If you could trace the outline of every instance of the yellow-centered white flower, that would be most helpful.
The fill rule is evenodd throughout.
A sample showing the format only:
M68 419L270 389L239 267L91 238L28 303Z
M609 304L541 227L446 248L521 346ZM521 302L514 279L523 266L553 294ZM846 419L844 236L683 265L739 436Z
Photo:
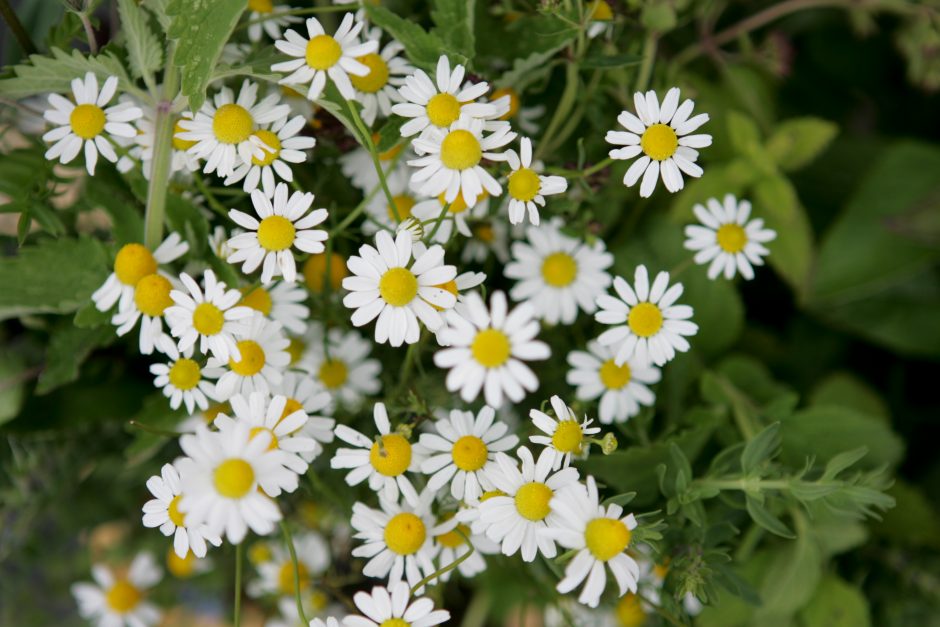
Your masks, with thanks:
M158 350L168 357L170 361L152 364L149 371L155 376L154 385L162 389L163 393L170 401L170 407L175 410L184 404L188 414L192 415L196 407L204 411L208 409L210 400L215 400L215 388L211 380L217 379L224 371L219 368L208 368L201 357L194 359L193 346L181 353L177 348L175 341L164 335Z
M544 435L534 435L529 438L532 443L541 445L546 447L542 454L551 457L553 470L570 464L572 458L586 456L589 446L585 439L599 432L600 428L589 426L593 421L587 418L579 422L576 414L559 396L555 395L549 399L556 418L536 409L530 410L529 416L533 423Z
M713 280L723 273L725 278L731 280L738 271L744 279L749 280L754 277L753 265L762 265L769 251L763 244L776 239L776 231L764 227L764 220L757 218L749 221L752 204L746 200L738 201L733 194L727 194L722 202L715 198L708 199L705 206L697 204L692 208L701 224L685 226L687 239L684 245L687 250L697 251L694 260L698 265L710 263L707 273L709 278Z
M509 220L511 224L521 224L527 215L532 225L538 225L540 221L539 208L545 206L545 196L563 193L567 190L567 180L563 177L554 175L548 176L540 175L541 163L533 164L531 140L527 137L522 137L520 144L520 154L511 149L502 155L512 169L507 178L507 184L509 200Z
M363 398L378 393L381 388L381 361L369 357L373 345L355 331L347 331L334 327L325 332L324 339L322 328L316 327L321 335L312 338L300 362L300 367L310 373L319 387L327 392L330 398L329 411L337 405L353 410L357 409Z
M148 591L159 583L163 574L150 553L138 553L124 573L100 563L93 564L91 573L94 583L82 582L73 584L70 589L79 607L79 614L99 627L152 627L161 621L161 612L154 604L147 600Z
M163 536L173 536L173 549L178 558L185 559L190 551L198 558L204 558L207 552L207 541L216 546L221 545L221 538L209 530L204 524L189 525L185 515L179 508L182 489L178 470L171 464L164 464L159 475L150 477L145 485L154 497L143 505L143 526L150 528L158 527Z
M219 400L227 400L236 394L248 395L256 391L268 394L271 387L280 383L284 373L290 362L290 356L287 350L290 343L283 333L279 323L269 320L254 311L246 328L239 336L236 345L238 357L230 356L226 362L211 356L207 364L212 368L225 367L227 371L221 375L216 385L216 395Z
M431 627L447 622L450 618L450 613L443 609L434 609L434 603L430 598L424 597L412 599L408 584L403 581L387 587L374 587L370 593L362 591L356 593L353 598L355 605L364 616L349 615L344 618L343 625L347 627ZM311 624L311 627L321 627L317 625Z
M306 121L303 117L297 116L291 119L284 117L274 121L270 128L263 128L254 132L252 137L260 150L252 156L250 161L241 163L223 183L229 186L244 179L242 189L249 193L257 189L260 181L261 188L268 197L274 196L277 178L289 183L294 180L290 164L300 164L307 160L306 150L312 149L317 141L312 137L300 135L300 131L305 127Z
M583 401L591 401L600 398L598 416L601 423L606 424L625 422L637 414L642 406L654 406L655 395L648 386L660 382L661 374L659 369L634 355L621 365L617 365L614 350L594 340L587 342L587 351L573 351L566 357L571 368L566 375L567 384L576 386L576 397Z

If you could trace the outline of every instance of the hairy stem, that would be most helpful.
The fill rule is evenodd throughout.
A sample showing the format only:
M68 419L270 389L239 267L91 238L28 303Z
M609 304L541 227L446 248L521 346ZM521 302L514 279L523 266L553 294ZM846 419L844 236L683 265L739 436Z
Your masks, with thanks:
M88 45L91 55L98 55L98 46L93 27L91 23L89 15L84 11L80 11L75 14L77 14L82 24L85 31Z

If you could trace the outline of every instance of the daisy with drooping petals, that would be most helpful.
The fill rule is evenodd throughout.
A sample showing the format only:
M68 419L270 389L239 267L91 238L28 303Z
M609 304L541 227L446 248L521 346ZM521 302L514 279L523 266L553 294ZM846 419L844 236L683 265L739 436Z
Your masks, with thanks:
M290 363L290 356L287 351L290 341L283 335L280 323L268 320L263 316L254 312L248 326L236 345L238 358L230 357L226 363L212 356L208 361L209 368L226 367L227 371L221 375L216 385L216 395L219 400L227 400L236 394L248 395L256 391L268 394L272 385L276 385L281 382L284 371Z
M147 553L139 553L134 558L127 570L126 575L122 575L102 564L93 564L92 569L93 583L82 582L73 584L70 589L79 607L79 614L84 618L94 622L100 627L152 627L161 620L161 612L155 605L145 599L148 590L156 585L162 579L162 572L151 555Z
M314 147L317 141L312 137L298 135L307 122L303 117L297 116L289 120L285 117L275 120L269 129L259 129L252 134L253 141L258 144L258 149L249 161L241 163L224 181L224 185L231 185L244 179L242 189L248 193L258 189L259 181L266 196L270 197L274 195L276 183L276 176L287 182L293 182L292 168L287 164L301 164L308 158L304 151Z
M558 515L550 503L562 489L577 483L579 475L577 470L571 467L552 472L553 455L547 449L543 450L536 463L529 449L523 446L516 451L522 464L520 469L514 460L502 452L496 455L497 468L489 474L489 478L502 493L483 500L479 507L479 522L487 537L501 544L501 552L506 555L513 555L521 550L522 559L527 562L533 561L539 552L548 559L558 555L554 540L540 532L557 523Z
M450 614L446 609L435 610L431 599L424 597L411 600L409 586L402 581L387 587L374 587L370 594L362 591L356 593L353 598L357 608L364 616L350 615L343 618L343 626L350 627L432 627L450 620Z
M352 324L358 328L377 318L375 329L375 340L378 344L387 342L396 347L417 342L420 335L419 318L433 333L444 323L437 310L452 308L456 302L455 295L437 286L454 279L457 270L453 265L443 265L444 249L438 245L432 246L411 264L413 245L411 234L407 231L399 232L394 241L386 230L376 233L376 247L365 244L360 247L358 256L351 256L346 264L354 276L343 278L343 287L349 291L342 301L345 306L355 310L351 317Z
M449 417L434 421L433 426L435 433L425 433L420 436L420 445L429 452L429 456L421 465L421 471L429 476L428 489L438 490L449 483L451 495L456 499L472 503L476 502L484 490L492 489L492 485L486 475L489 469L495 465L495 453L509 451L518 444L519 438L513 434L506 435L509 427L504 423L495 421L495 410L485 405L474 419L473 413L455 409L450 412Z
M290 371L285 373L281 383L273 387L272 393L286 397L286 402L282 414L282 420L293 413L302 411L308 419L297 434L311 439L315 442L312 450L300 452L300 456L309 463L323 452L323 444L332 442L334 438L335 419L319 415L319 412L324 411L329 407L330 395L319 387L316 382L300 373Z
M170 295L175 286L173 280L163 272L158 271L140 278L135 285L133 299L126 308L120 309L111 317L111 323L117 326L116 332L119 337L130 332L140 320L139 347L141 354L148 355L163 344L162 340L166 335L163 329L164 314L173 303Z
M202 410L208 410L210 400L214 400L215 393L214 384L209 380L218 378L224 371L219 368L207 368L198 361L193 358L193 347L189 348L181 354L176 345L168 336L163 336L158 350L169 358L169 362L158 363L150 365L150 372L155 376L154 385L162 389L164 396L170 399L170 407L175 410L179 408L181 404L185 405L188 414L192 414L197 407Z
M564 235L560 230L562 223L560 219L555 219L541 226L530 226L526 228L526 242L519 241L512 244L513 260L505 268L505 277L518 280L509 293L513 300L531 303L539 317L549 324L572 324L575 320L579 309L592 314L596 309L596 300L611 285L611 278L607 270L613 263L613 256L607 252L603 241L598 240L592 245Z
M609 155L612 159L627 160L642 154L628 169L623 180L624 185L631 187L642 177L640 197L649 197L655 188L657 179L661 177L667 190L674 193L682 189L684 185L682 173L694 177L701 177L703 170L695 163L698 157L697 149L709 146L712 140L711 135L705 134L689 135L709 120L708 114L700 114L690 118L695 103L689 98L679 105L680 90L676 87L669 89L661 105L654 91L636 92L634 99L637 115L624 111L618 116L618 121L627 131L607 131L606 142L624 147L610 150Z
M763 257L770 253L764 244L776 238L776 231L764 227L764 221L759 218L750 220L751 202L744 200L738 201L733 194L727 194L722 204L717 198L708 199L707 207L697 204L692 209L702 224L685 226L687 239L684 245L687 250L698 251L694 258L696 264L710 263L707 276L714 281L722 271L726 279L732 279L737 270L746 281L754 277L753 265L764 265Z
M179 258L189 250L189 246L178 233L169 233L165 240L152 252L144 245L137 243L126 243L116 255L112 272L105 281L92 295L92 299L98 311L108 311L117 303L120 312L133 306L136 286L145 277L158 273L159 266L169 263Z
M615 362L615 351L593 339L587 343L587 351L572 351L567 358L570 367L566 379L569 385L576 386L576 396L579 400L588 401L600 398L598 418L602 424L625 422L639 412L641 406L652 406L655 401L655 395L648 386L660 382L661 374L659 368L640 359L635 355L619 366Z
M304 252L315 254L325 251L324 241L329 237L326 231L313 228L326 220L328 213L326 209L320 208L308 213L315 196L311 193L293 192L289 197L286 183L278 183L271 199L258 189L251 193L252 204L260 220L236 209L229 210L230 218L248 231L231 238L227 243L235 252L226 259L231 263L242 263L242 271L247 274L255 271L263 263L261 282L268 285L275 276L283 276L286 282L293 283L296 279L296 263L291 249L295 247Z
M331 400L330 410L336 403L348 409L355 409L364 397L376 394L381 388L381 361L369 357L373 345L355 331L345 331L335 327L326 332L325 342L319 340L311 342L301 361L301 367L309 371L315 378L317 383L328 392Z
M273 0L248 0L247 8L249 12L248 21L248 37L250 42L260 42L263 33L267 34L271 39L276 40L281 38L283 29L292 23L300 22L301 18L286 13L292 8L288 5L274 5Z
M492 294L489 311L478 293L472 291L454 311L446 313L447 327L440 335L446 347L434 355L434 362L439 368L450 369L446 379L446 388L452 392L459 390L462 400L471 403L483 389L486 404L497 409L503 405L504 397L513 402L520 402L525 394L538 388L538 378L523 361L543 360L551 356L548 344L534 339L540 328L531 305L524 303L509 312L505 295L498 291Z
M302 595L312 586L312 580L321 576L330 565L330 551L327 542L320 534L313 532L305 532L292 537L297 561L296 569L290 553L283 544L271 544L271 558L257 566L259 580L249 587L249 592L256 596L267 594L295 597L298 590L296 579L299 579L299 589Z
M360 43L357 38L365 23L355 18L352 13L347 13L333 36L327 35L318 19L312 16L306 20L307 39L291 29L284 32L284 39L275 40L275 48L294 59L272 65L272 72L291 72L278 82L283 85L296 86L310 84L306 94L308 100L318 100L325 86L327 77L331 79L343 97L348 100L354 99L356 94L349 76L368 76L370 67L356 59L378 50L378 42L373 40Z
M64 164L70 163L83 149L87 173L93 176L99 153L114 164L119 160L109 140L109 135L121 138L134 138L138 131L129 123L141 117L144 112L132 103L126 102L103 108L114 96L119 80L114 76L108 77L99 93L97 76L88 71L83 79L77 78L72 81L71 86L75 102L55 93L49 95L49 103L53 108L44 113L45 119L58 126L43 135L43 141L52 144L43 157L48 160L57 159Z
M621 277L615 277L613 285L619 299L606 294L598 297L597 304L600 309L595 315L595 319L602 324L617 325L601 334L598 340L601 345L616 347L615 365L621 366L635 354L640 361L661 366L674 358L677 351L682 352L688 351L690 346L685 337L695 335L699 326L689 321L693 314L691 306L674 304L684 291L681 283L669 287L669 272L661 271L650 288L647 268L643 264L636 268L633 288Z
M578 600L591 607L596 607L606 586L605 565L610 570L617 582L620 597L630 591L636 594L639 569L637 562L625 552L631 541L631 533L638 525L632 513L622 517L623 508L615 504L601 506L595 480L589 476L585 485L577 484L563 491L551 499L550 506L556 514L555 524L542 532L546 537L553 538L563 547L578 551L565 568L565 576L556 588L562 593L570 592L587 579Z
M143 523L145 527L152 528L158 527L164 536L174 536L173 549L178 558L185 558L190 551L198 558L206 557L207 549L206 540L215 546L221 545L221 539L217 534L213 534L205 525L192 526L187 524L185 515L178 509L181 496L181 485L178 470L171 464L163 464L160 475L150 477L145 485L154 497L143 505Z
M588 451L589 442L584 441L586 437L599 433L600 428L589 426L594 421L585 417L584 422L579 422L575 413L559 396L553 395L550 400L556 419L539 410L535 409L530 410L529 416L533 423L544 435L534 435L529 438L532 443L545 446L544 454L552 457L552 469L555 470L562 466L566 467L570 464L572 456L580 456Z
M289 332L293 334L302 334L306 331L310 310L304 303L307 299L308 295L304 288L298 285L285 282L276 282L270 287L259 286L247 292L243 291L243 296L239 304L250 308L278 322Z
M417 202L412 209L412 215L423 223L425 231L429 234L437 228L436 234L429 241L445 244L451 239L454 228L462 235L469 238L473 236L470 221L485 218L489 211L490 197L485 190L473 206L468 207L462 196L458 196L453 202L448 203L443 194Z
M545 196L563 193L568 188L565 177L540 175L537 171L539 165L533 166L531 140L527 137L523 137L520 142L522 154L518 154L512 149L508 150L502 155L512 170L508 176L507 183L509 198L509 220L511 224L521 224L527 215L532 225L538 225L540 221L539 208L545 206Z
M360 56L357 60L369 69L368 74L350 76L351 83L356 92L355 98L363 107L361 115L363 121L371 126L378 117L386 118L392 113L392 104L403 100L397 88L404 84L406 76L413 71L412 66L399 54L405 49L402 43L393 40L380 50ZM380 42L382 30L375 26L367 32L366 39Z

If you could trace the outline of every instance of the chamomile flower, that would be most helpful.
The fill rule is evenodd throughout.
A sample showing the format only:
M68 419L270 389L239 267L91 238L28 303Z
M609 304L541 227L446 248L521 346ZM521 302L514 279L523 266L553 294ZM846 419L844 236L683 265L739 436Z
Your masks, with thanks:
M381 361L369 357L373 345L355 331L345 331L335 327L328 330L324 339L315 341L309 344L307 351L301 361L301 367L309 371L320 386L328 392L331 400L330 409L336 404L355 410L364 397L376 394L381 388Z
M470 224L471 236L464 244L464 250L461 257L462 261L482 263L492 255L501 263L505 264L509 259L509 242L510 238L509 227L506 222L500 219L481 219Z
M693 314L691 306L674 304L684 291L682 285L678 283L669 287L669 273L664 271L659 273L650 288L647 269L643 264L636 268L633 288L621 277L615 277L613 285L619 299L606 294L598 296L597 303L600 310L595 315L595 319L602 324L617 325L601 334L598 340L601 345L616 347L615 364L619 366L625 364L635 353L640 361L661 366L674 358L676 353L688 351L690 346L685 338L696 334L699 326L689 321Z
M271 545L271 558L257 566L259 580L249 587L249 591L257 596L265 594L294 597L298 589L295 579L299 579L299 589L303 595L312 585L312 579L320 577L330 565L330 552L328 544L320 534L313 532L305 532L293 536L294 548L297 560L296 574L294 563L289 552L283 544Z
M210 400L214 400L215 393L214 384L209 380L218 378L224 371L220 368L208 368L199 360L193 359L193 346L180 353L175 342L165 335L158 349L168 357L170 361L152 364L149 371L155 376L154 385L162 389L164 396L170 399L170 407L175 410L184 404L188 414L192 414L197 407L204 411L208 409Z
M305 285L311 293L323 295L329 285L329 291L335 294L341 290L343 280L348 274L345 258L336 251L329 254L322 253L310 255L305 262L302 270Z
M207 238L210 250L216 257L223 260L227 258L233 251L227 244L229 236L224 227L219 225L214 228ZM232 235L242 231L239 229L233 229Z
M610 35L613 31L614 14L611 6L606 0L594 0L586 5L585 11L589 13L589 23L587 31L587 36L592 39L602 35Z
M489 475L490 480L503 493L483 500L479 507L479 522L487 537L501 544L501 552L506 555L513 555L521 550L522 559L527 562L533 561L539 552L548 559L558 555L554 540L542 533L548 527L554 526L558 521L558 513L550 504L555 496L566 487L576 484L579 476L577 470L571 467L552 472L553 454L548 450L543 450L536 462L527 447L518 447L517 454L521 462L521 470L514 460L504 453L498 453L496 457L497 467Z
M337 619L326 615L333 610L342 611L341 607L330 605L329 599L324 592L316 588L310 588L307 592L301 595L301 600L305 616L314 618L310 619L308 624L302 620L297 608L295 596L281 596L277 602L279 616L267 619L263 627L341 627ZM327 616L325 621L318 616Z
M494 129L484 129L484 120L462 115L459 119L446 129L432 127L422 136L412 141L415 149L424 155L407 162L417 169L411 176L411 185L421 193L430 196L442 194L447 202L454 202L460 195L468 206L472 206L485 191L494 197L502 194L502 186L480 165L481 159L500 160L504 154L495 151L512 141L516 136L508 123L502 123Z
M591 401L600 398L598 417L602 424L625 422L638 413L641 406L652 406L655 401L655 395L648 386L660 382L661 374L659 368L640 359L635 355L619 366L615 362L615 351L593 339L587 343L587 351L573 351L566 357L571 368L565 377L568 384L576 387L576 397L583 401Z
M133 137L133 141L136 146L136 156L140 159L142 172L145 178L149 180L152 167L155 137L156 111L151 107L143 106L143 115L136 123L139 132ZM176 134L184 131L179 124L179 120L184 118L191 119L191 114L186 113L175 119L170 166L170 172L193 172L199 170L199 160L187 151L196 143L181 139Z
M490 90L487 82L481 82L464 86L465 67L457 64L451 72L449 59L443 55L439 58L436 70L436 85L423 70L416 69L414 74L405 79L405 85L398 90L404 101L392 106L392 112L406 118L410 118L401 128L401 136L410 137L427 129L447 130L462 115L482 119L495 114L498 109L493 103L473 102Z
M312 450L301 452L301 457L309 463L323 452L323 444L332 442L334 438L335 419L320 415L320 412L328 410L330 402L330 395L326 392L313 380L300 373L289 371L284 376L281 383L273 388L274 394L283 396L287 399L282 413L284 417L301 410L307 416L307 420L298 434L312 439L315 444Z
M272 72L291 72L279 82L290 86L309 85L306 95L309 100L318 100L329 76L345 100L355 99L356 92L352 84L350 75L364 77L370 73L370 68L357 59L378 50L378 41L359 42L357 36L364 26L364 22L356 19L352 13L347 13L333 36L327 35L318 19L312 16L306 20L307 39L292 29L284 32L284 38L275 42L275 48L294 59L271 65Z
M490 98L499 107L506 110L499 120L509 121L523 132L530 135L538 133L539 126L536 120L545 113L546 108L541 105L529 107L522 106L520 95L512 86L506 86L494 90Z
M355 605L364 616L349 615L343 621L344 627L432 627L450 620L450 613L446 610L440 609L436 610L432 601L426 597L411 600L409 586L402 581L387 587L374 587L370 594L362 591L356 593L353 598Z
M173 536L173 549L178 558L186 558L190 551L198 558L206 557L207 549L207 541L215 546L221 545L221 538L209 530L204 524L194 525L187 524L186 516L179 508L181 498L181 485L179 473L172 464L163 464L160 475L150 477L145 485L154 497L143 505L143 523L145 527L152 528L158 527L164 536Z
M452 410L447 418L442 418L433 422L434 433L425 433L420 436L420 445L429 452L429 457L421 463L421 472L430 475L427 488L437 490L450 483L450 493L455 499L474 503L484 491L493 488L486 474L494 465L495 453L508 451L515 447L520 439L514 434L507 435L508 425L495 420L495 410L485 405L475 417L471 411Z
M389 500L397 500L400 490L408 498L416 496L415 489L405 473L419 471L422 460L420 454L404 435L391 431L391 426L384 403L375 403L373 410L374 420L379 435L373 439L345 425L337 425L335 429L336 438L356 448L339 448L331 461L331 469L352 469L345 477L347 484L353 486L368 480L370 488Z
M264 316L254 313L247 328L236 344L238 358L230 357L226 363L212 356L207 364L213 368L226 366L226 372L221 375L216 385L216 395L219 400L227 400L236 394L248 395L255 391L266 393L270 391L271 386L279 384L282 380L283 372L290 363L290 356L287 351L290 341L283 335L280 323L267 320Z
M588 447L585 438L600 432L600 428L589 426L594 421L586 417L582 422L578 421L576 414L559 396L555 395L549 400L556 417L554 418L539 410L535 409L530 410L529 416L533 423L544 435L534 435L529 438L532 443L545 446L544 454L552 458L552 469L556 470L560 467L569 465L573 456L580 456L586 452Z
M163 344L162 339L166 334L163 328L164 313L174 304L170 295L175 286L173 280L164 273L158 271L143 277L136 283L133 299L129 305L112 316L111 321L117 327L116 332L119 337L130 332L140 320L139 347L141 354L148 355L153 353L154 349Z
M261 40L263 33L268 35L271 39L277 40L281 38L283 29L292 23L300 22L301 18L291 15L284 15L292 8L288 5L275 5L272 0L248 0L248 37L250 41L257 42Z
M624 110L618 117L618 121L627 131L607 131L606 142L624 147L611 150L609 154L612 159L626 160L643 155L630 166L623 179L624 186L631 187L642 177L640 197L649 197L655 188L657 179L661 177L667 190L674 193L682 189L684 185L682 173L694 177L700 177L703 171L695 162L698 157L697 149L709 146L712 140L711 135L705 134L689 135L709 120L708 114L700 114L690 118L695 103L688 98L679 106L680 90L674 87L669 90L661 104L654 91L635 93L634 100L637 116Z
M433 333L444 323L436 308L451 309L457 301L454 295L438 286L452 280L456 275L456 267L443 264L444 250L440 245L432 246L412 263L412 237L408 231L399 232L394 241L387 231L380 231L375 237L376 247L365 244L360 247L358 256L351 256L346 264L353 275L343 280L343 287L349 291L342 301L345 306L355 310L351 317L352 324L358 328L377 318L375 329L375 340L378 344L387 342L396 347L417 342L420 334L419 318Z
M585 485L578 484L554 496L549 504L557 518L551 528L543 531L544 536L555 539L563 548L578 551L566 567L564 577L557 587L562 594L572 591L587 579L578 599L580 603L596 608L606 586L605 566L610 569L617 583L620 597L630 591L636 593L639 570L637 562L625 552L631 541L631 533L638 525L633 515L622 516L624 508L615 504L601 506L595 480L589 476Z
M370 153L365 147L359 146L340 156L339 161L343 175L349 179L349 183L358 189L365 195L375 190L381 195L379 178ZM404 174L406 179L410 174L406 162L415 156L413 150L403 142L383 152L379 152L377 156L387 180L395 178L398 173ZM379 141L379 134L374 132L372 139L375 144ZM393 194L398 193L393 190Z
M71 586L71 591L77 602L80 616L93 622L100 627L152 627L161 620L161 612L157 607L146 599L147 591L161 581L162 572L151 555L147 553L140 553L135 556L125 574L121 574L102 564L93 564L92 569L93 583L84 582L76 583Z
M247 274L255 271L263 263L261 279L263 284L269 284L275 276L283 276L286 282L291 283L296 280L296 263L291 248L312 254L324 252L324 243L328 236L326 231L313 228L326 220L328 213L326 209L320 208L308 213L315 196L311 193L293 192L289 197L286 183L278 183L272 198L268 198L262 191L254 190L251 194L252 204L259 219L232 208L229 213L230 218L248 231L230 238L228 245L236 251L226 259L231 263L242 263L242 271Z
M459 563L456 570L466 579L472 578L486 569L486 562L483 555L499 554L500 548L498 544L481 534L474 534L470 527L459 521L455 528L434 537L434 547L437 554L438 563L442 565L452 564L465 555L472 545L473 552L465 559ZM439 580L444 582L449 581L452 571L448 571L440 575ZM448 521L453 514L446 514L442 517L441 522Z
M362 225L362 229L365 234L371 235L382 229L388 229L395 230L401 223L412 216L413 209L418 202L419 196L410 187L408 183L408 173L406 169L398 168L392 170L386 178L387 184L394 203L390 203L384 193L375 194L365 207L369 217ZM414 240L420 239L413 236Z
M412 66L399 54L405 49L402 43L392 40L380 50L360 56L357 60L368 68L368 74L349 76L356 93L355 100L362 104L361 118L370 127L378 117L385 118L391 114L393 104L402 100L398 88L405 83L405 77L413 71ZM383 33L377 26L366 32L366 39L379 42Z
M570 324L574 322L579 310L589 313L596 311L596 299L605 292L612 282L607 270L613 263L613 256L607 252L605 244L599 239L591 245L560 233L561 221L557 219L541 226L530 226L526 228L526 241L515 242L512 246L513 260L505 268L505 277L518 280L510 292L511 299L530 303L539 317L549 324Z
M306 331L310 310L305 304L308 294L304 288L295 284L284 282L276 282L270 287L258 286L244 294L239 304L250 308L278 322L289 332L295 334L302 334Z
M533 166L531 140L525 136L520 143L520 155L511 149L502 154L512 170L508 177L507 183L509 198L509 220L512 225L522 223L527 215L532 225L538 225L540 220L539 207L545 206L545 196L559 194L567 190L567 180L560 176L546 176L538 173L539 163Z
M489 211L490 197L488 193L484 191L473 206L468 207L462 196L458 196L453 202L448 203L443 194L416 203L412 209L412 215L424 223L426 232L430 234L436 227L440 218L440 224L432 240L444 244L451 239L454 228L462 235L469 238L473 236L471 221L485 218Z
M764 265L763 257L770 253L764 244L776 238L776 231L764 227L764 221L759 218L750 220L751 202L744 200L738 201L733 194L727 194L722 202L715 198L707 200L707 208L697 203L692 209L701 223L685 227L687 239L684 245L687 250L698 251L694 258L696 264L710 263L707 276L713 280L723 272L725 278L730 280L738 271L746 281L755 277L752 265Z
M440 286L456 295L458 303L463 303L467 296L473 288L477 287L482 284L486 279L486 274L481 272L467 271L459 275L452 281ZM445 323L435 334L437 342L441 346L448 346L447 335L442 333L447 327L445 318ZM461 315L458 311L456 315Z
M544 360L550 356L549 345L535 339L540 328L531 305L524 303L509 312L505 295L498 291L493 293L489 311L479 293L473 292L451 312L446 314L447 328L439 334L447 347L437 352L433 361L439 368L450 369L445 382L446 388L452 392L459 391L464 402L471 402L483 391L486 404L497 409L502 406L505 398L513 402L521 401L526 393L538 389L538 378L523 361Z
M277 178L287 182L293 182L293 174L289 164L302 164L307 158L306 150L313 148L317 141L312 137L298 135L306 123L303 117L297 116L291 119L284 117L274 121L270 128L256 130L252 135L259 147L251 159L238 165L224 181L224 185L231 185L244 179L242 187L245 192L251 192L258 189L259 181L266 196L270 197L274 195Z
M182 257L189 249L188 243L182 240L179 234L174 232L169 234L165 240L152 252L144 245L137 243L126 243L116 255L112 272L105 281L92 295L92 300L99 311L108 311L117 303L120 312L133 306L137 284L145 277L158 273L159 267Z
M83 150L88 175L94 175L99 152L109 161L116 164L118 157L110 142L110 136L121 138L133 138L138 131L129 123L141 117L143 113L141 109L128 101L104 108L114 97L118 83L117 77L109 76L99 92L97 78L93 72L87 72L84 79L74 78L71 84L74 102L58 94L50 94L48 100L52 108L44 113L45 119L57 126L42 136L45 142L52 144L43 157L48 160L58 159L63 164L69 163Z

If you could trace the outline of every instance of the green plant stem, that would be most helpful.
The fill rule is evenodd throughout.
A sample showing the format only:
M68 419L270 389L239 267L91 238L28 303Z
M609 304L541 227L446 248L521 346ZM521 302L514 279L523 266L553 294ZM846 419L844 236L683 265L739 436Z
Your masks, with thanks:
M554 113L534 155L534 160L539 160L554 143L554 135L566 120L578 97L578 86L580 81L578 74L579 67L577 62L571 61L566 67L566 85Z
M234 595L233 622L233 627L240 627L241 601L241 589L242 569L244 545L244 540L236 546L235 582Z
M211 209L226 219L228 216L228 211L215 196L214 192L206 185L199 172L194 172L193 180L196 186L205 197Z
M36 54L38 50L31 38L27 30L25 29L7 0L0 0L0 14L14 36L23 52L29 55Z
M96 38L94 34L94 30L89 17L85 11L79 11L75 13L79 18L85 31L90 53L93 55L98 55L98 47Z
M370 154L383 191L385 194L391 210L395 218L396 222L401 222L401 218L394 200L394 198L389 189L384 171L381 164L375 144L369 131L362 120L352 101L346 100L347 107L355 125L362 137L362 142Z
M167 64L165 69L161 96L156 105L156 114L154 136L153 153L145 216L145 230L144 237L145 245L151 250L155 250L162 240L167 190L172 156L172 141L174 124L172 116L172 106L178 92L177 68L173 63L173 48L172 44L167 52Z
M452 570L457 567L474 553L475 549L467 536L457 528L453 530L465 541L469 548L466 552L449 564L436 571L418 582L411 590L412 597L427 584L444 574Z
M635 91L642 92L648 88L650 78L658 44L659 34L651 30L645 38L642 50L642 61L637 76L635 87Z
M442 208L442 209L436 220L431 232L430 233L427 238L429 242L433 242L434 238L450 208L451 203L446 203Z
M298 614L302 620L302 624L307 625L309 622L305 614L303 609L300 585L300 572L292 537L286 522L282 519L280 523L281 529L284 536L284 540L287 546L293 566L294 572L294 580L295 598Z

